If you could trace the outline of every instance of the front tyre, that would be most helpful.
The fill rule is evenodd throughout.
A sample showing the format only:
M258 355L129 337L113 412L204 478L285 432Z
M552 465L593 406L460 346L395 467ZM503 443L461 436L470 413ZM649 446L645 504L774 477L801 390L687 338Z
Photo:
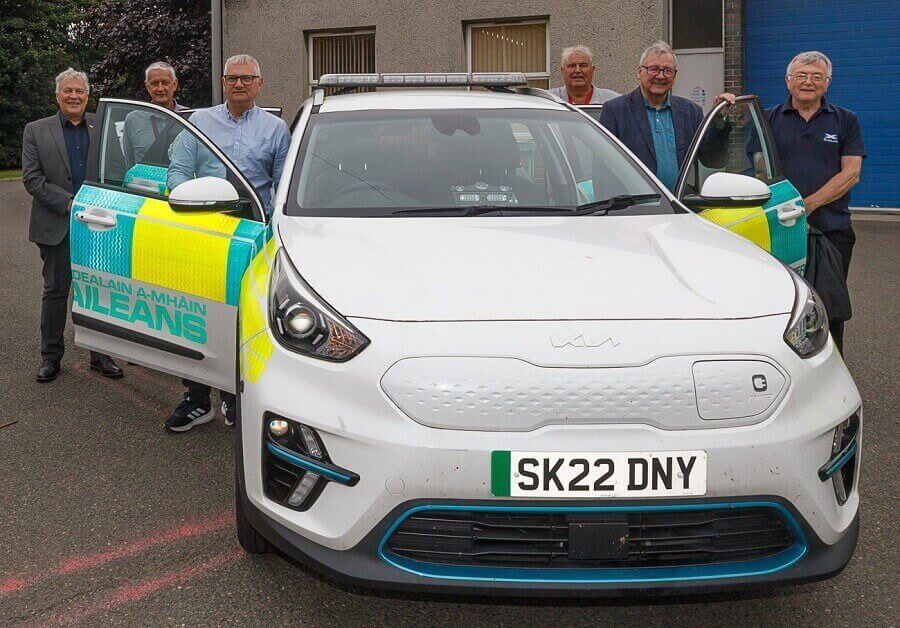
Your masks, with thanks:
M242 388L241 384L239 316L235 334L235 426L236 436L235 459L235 496L236 530L239 543L243 550L251 554L267 554L270 550L270 546L267 540L255 529L247 518L243 505L243 495L244 477L242 444L241 397Z

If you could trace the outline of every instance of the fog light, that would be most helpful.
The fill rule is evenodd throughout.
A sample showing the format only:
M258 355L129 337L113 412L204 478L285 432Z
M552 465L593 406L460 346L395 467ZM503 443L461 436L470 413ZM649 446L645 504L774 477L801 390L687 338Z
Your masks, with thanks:
M288 422L284 420L277 419L269 422L268 427L269 431L273 436L278 437L284 436L289 430L289 426Z
M349 487L356 486L360 475L336 465L331 461L324 443L313 427L268 412L264 415L263 442L263 465L264 495L282 505L301 512L312 508L329 483L337 483Z

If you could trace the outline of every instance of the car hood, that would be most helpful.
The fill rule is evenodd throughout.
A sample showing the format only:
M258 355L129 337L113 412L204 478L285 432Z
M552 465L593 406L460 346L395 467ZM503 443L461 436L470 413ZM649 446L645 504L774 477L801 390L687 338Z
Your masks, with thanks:
M612 319L708 319L747 318L790 312L794 299L794 286L786 270L770 255L753 244L691 214L668 215L569 217L473 217L335 218L278 216L276 228L291 260L308 283L344 316L404 321Z

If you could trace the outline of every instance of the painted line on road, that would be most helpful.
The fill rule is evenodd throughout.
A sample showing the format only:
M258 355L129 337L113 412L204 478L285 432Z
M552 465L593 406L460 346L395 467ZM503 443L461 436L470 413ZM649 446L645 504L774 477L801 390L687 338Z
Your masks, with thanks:
M234 524L234 510L229 510L215 516L183 523L167 530L110 548L103 548L89 553L72 556L63 560L55 566L45 571L34 574L19 574L0 579L0 598L24 590L42 582L63 577L74 572L102 565L117 560L139 554L156 547L214 532Z
M81 622L100 613L114 610L122 605L139 601L160 590L201 576L208 572L232 562L245 555L243 551L238 549L219 554L204 562L148 579L120 587L103 600L97 603L75 608L67 612L50 618L44 625L63 625Z

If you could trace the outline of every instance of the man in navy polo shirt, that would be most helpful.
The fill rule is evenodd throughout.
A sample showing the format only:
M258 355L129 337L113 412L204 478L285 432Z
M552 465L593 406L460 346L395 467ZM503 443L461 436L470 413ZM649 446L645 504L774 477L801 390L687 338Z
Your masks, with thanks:
M797 54L787 67L786 83L790 95L784 103L765 111L779 152L785 175L803 196L809 223L821 231L841 254L844 274L848 274L855 238L849 211L850 189L859 182L862 160L866 155L859 121L855 113L827 102L824 96L832 79L832 63L826 55L816 50ZM837 347L842 348L843 322L834 321L830 326Z

